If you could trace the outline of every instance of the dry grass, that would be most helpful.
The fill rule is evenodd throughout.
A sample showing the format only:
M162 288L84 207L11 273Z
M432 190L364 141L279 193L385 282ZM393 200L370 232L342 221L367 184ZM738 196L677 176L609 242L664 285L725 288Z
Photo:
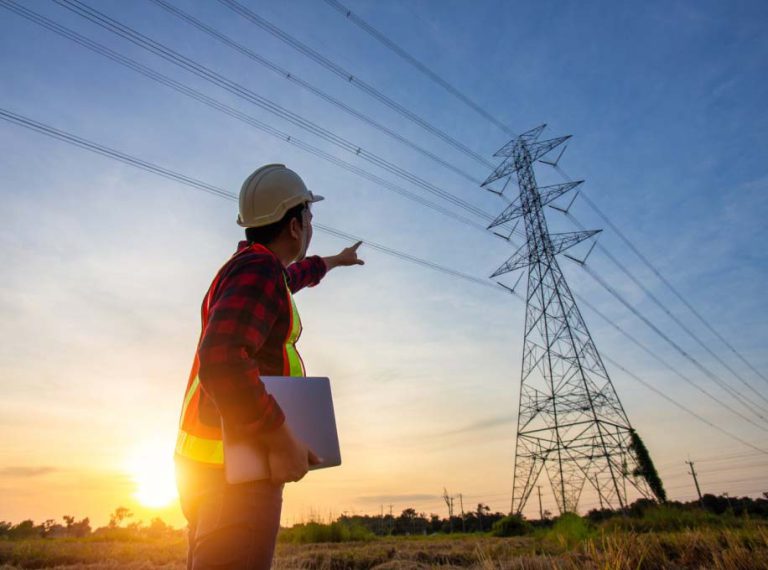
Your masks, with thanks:
M313 544L304 545L283 543L278 545L274 570L368 570L407 570L465 568L477 570L550 570L554 569L637 570L709 569L726 570L768 570L768 528L760 525L748 525L738 529L709 529L656 533L604 532L574 543L569 536L545 533L532 537L498 538L483 536L447 536L381 539L363 543ZM113 570L117 568L139 570L184 570L185 545L183 540L131 542L101 542L89 540L31 540L27 541L0 541L0 570L23 568L65 568L69 570Z

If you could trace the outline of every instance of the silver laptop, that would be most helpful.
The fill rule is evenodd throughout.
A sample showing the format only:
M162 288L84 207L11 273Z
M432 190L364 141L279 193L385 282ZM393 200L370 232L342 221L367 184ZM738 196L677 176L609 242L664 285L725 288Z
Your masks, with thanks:
M309 466L311 470L341 465L341 458L329 379L322 377L273 377L263 376L262 380L268 393L274 397L285 414L286 422L297 438L307 444L310 449L323 460L319 465ZM228 440L225 433L224 442L224 464L227 483L235 484L264 479L268 479L270 475L266 450L251 442L238 441L234 442Z

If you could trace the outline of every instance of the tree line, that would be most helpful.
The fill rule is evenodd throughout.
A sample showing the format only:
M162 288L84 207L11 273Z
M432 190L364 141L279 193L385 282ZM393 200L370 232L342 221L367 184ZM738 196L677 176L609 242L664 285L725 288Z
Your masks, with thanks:
M398 515L388 514L370 515L342 514L334 523L349 528L363 529L375 536L421 535L460 533L491 533L501 536L506 536L521 533L531 525L520 516L494 512L485 503L478 503L474 510L444 517L434 513L418 513L414 508L406 508ZM133 513L125 507L118 507L111 513L108 525L92 530L89 518L84 518L78 521L71 515L63 515L61 523L51 519L38 524L29 519L14 524L0 520L0 540L8 540L68 538L87 538L111 540L158 539L170 536L180 536L183 531L175 529L159 518L154 518L147 525L142 521L131 521ZM720 495L705 494L700 501L679 502L667 501L663 505L667 512L687 513L698 512L717 517L723 515L768 519L768 491L761 498L731 497L726 494ZM593 509L582 518L594 524L619 517L625 520L641 519L651 510L660 506L657 502L640 498L624 510ZM546 511L543 520L530 521L535 526L546 526L552 523Z

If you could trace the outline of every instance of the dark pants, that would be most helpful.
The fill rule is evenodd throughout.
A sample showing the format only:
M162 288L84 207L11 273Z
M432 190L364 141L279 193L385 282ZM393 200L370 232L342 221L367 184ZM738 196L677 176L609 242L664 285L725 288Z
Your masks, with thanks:
M283 485L276 485L267 480L234 485L224 482L223 469L213 469L192 462L176 459L177 480L182 510L189 524L188 530L189 542L187 570L267 570L271 566L281 514Z

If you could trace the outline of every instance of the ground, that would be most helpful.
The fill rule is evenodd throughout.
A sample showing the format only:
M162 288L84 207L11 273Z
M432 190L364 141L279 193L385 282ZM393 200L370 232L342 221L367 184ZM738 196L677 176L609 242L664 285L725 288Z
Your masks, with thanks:
M478 535L447 535L427 537L382 538L366 542L323 544L279 544L273 568L277 570L298 569L315 570L399 569L406 570L464 568L483 570L576 568L595 569L694 569L753 570L768 569L768 526L755 524L736 529L723 528L652 533L617 532L599 534L585 538L549 535L501 538ZM163 539L135 541L101 541L89 539L36 539L20 541L0 540L0 570L23 568L57 568L71 570L95 570L124 568L138 570L182 570L185 566L185 541L177 534Z

